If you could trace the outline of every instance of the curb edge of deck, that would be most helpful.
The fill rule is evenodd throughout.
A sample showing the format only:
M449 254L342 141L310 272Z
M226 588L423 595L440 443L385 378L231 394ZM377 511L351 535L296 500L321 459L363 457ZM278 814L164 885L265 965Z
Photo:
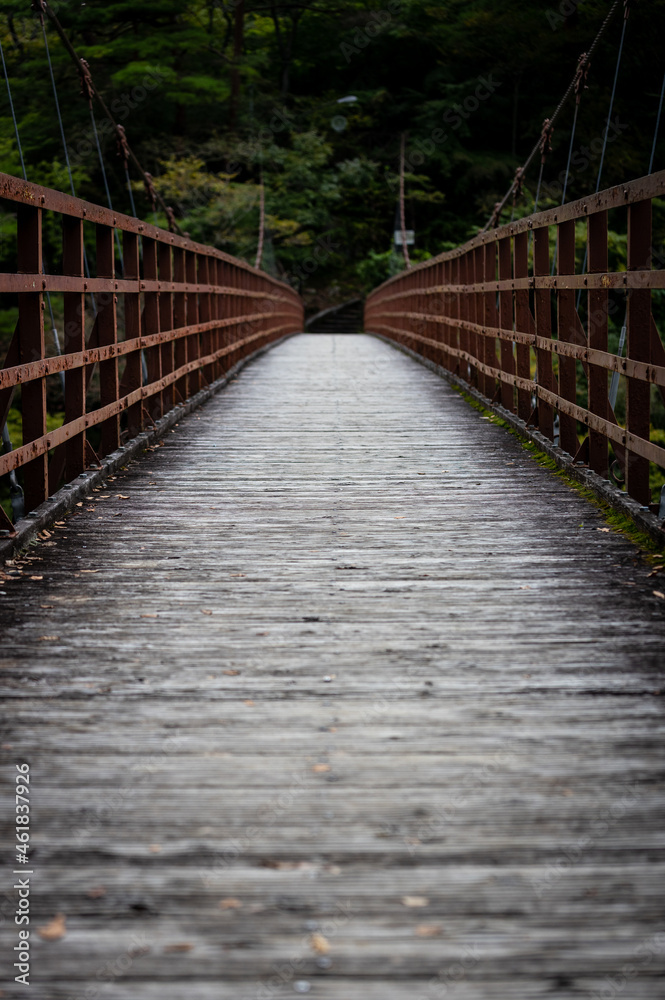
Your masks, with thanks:
M248 364L301 331L284 335L258 349L240 360L220 378L165 414L149 431L144 431L101 460L100 467L85 472L70 483L65 484L49 499L16 523L16 536L0 539L0 564L9 559L27 547L39 532L49 528L54 522L72 509L73 504L85 497L91 487L101 484L105 479L130 461L137 459L148 446L157 441L180 420L207 402L222 389Z
M590 490L596 496L623 515L628 517L646 534L659 545L665 546L665 523L646 510L607 480L603 479L592 470L575 465L571 456L546 438L540 431L531 428L521 419L498 403L494 403L465 380L407 347L381 334L365 330L367 335L381 340L393 348L400 351L441 377L451 385L462 390L488 410L494 413L508 424L520 437L533 443L574 480Z

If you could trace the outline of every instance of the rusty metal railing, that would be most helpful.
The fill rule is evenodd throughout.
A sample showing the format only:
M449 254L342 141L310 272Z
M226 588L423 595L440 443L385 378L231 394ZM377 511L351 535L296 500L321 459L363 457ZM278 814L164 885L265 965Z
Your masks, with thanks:
M655 386L665 400L665 351L652 312L652 290L665 288L664 254L652 246L652 199L665 195L665 170L481 234L465 244L392 277L368 296L365 309L365 331L386 335L455 374L553 440L557 423L560 448L607 479L611 462L629 495L644 506L650 506L649 462L665 469L665 449L651 441L651 386ZM608 216L615 231L626 225L627 269L608 271ZM608 331L612 314L622 318L626 308L627 353L609 350ZM619 424L610 400L609 382L612 372L625 377L625 419ZM581 254L576 255L576 230L583 226L588 252L587 273L581 273Z
M0 427L4 425L17 388L21 390L22 443L0 457L0 476L22 469L26 512L41 504L63 479L72 480L97 458L87 438L93 427L98 457L106 456L165 414L176 404L213 382L245 356L283 336L303 329L303 306L294 289L213 248L53 190L0 173L0 207L17 214L16 272L0 274L0 291L18 297L18 322L0 373ZM60 308L65 334L62 355L47 356L44 322L44 298L47 292ZM64 423L55 429L47 430L46 380L64 372ZM63 232L60 273L44 274L42 239L46 217L52 243L54 226ZM116 232L122 236L122 275L118 274L114 244ZM95 262L90 278L84 274L84 242Z

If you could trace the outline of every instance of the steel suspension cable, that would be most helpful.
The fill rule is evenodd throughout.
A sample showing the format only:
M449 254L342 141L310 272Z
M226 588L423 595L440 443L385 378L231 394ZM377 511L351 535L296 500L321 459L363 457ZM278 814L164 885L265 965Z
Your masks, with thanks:
M4 53L1 41L0 42L0 55L6 82L9 104L15 133L22 171L24 180L27 180L27 174L24 161L22 148L12 96L8 73L5 61Z
M624 43L627 23L630 7L630 3L624 0L625 8L621 37L618 51L614 77L601 154L601 158L597 178L595 192L599 192L603 167L615 97ZM588 245L585 250L585 252L581 273L585 275L588 257ZM578 292L576 303L576 307L579 311L582 293L581 287Z
M83 77L85 74L83 62L76 52L54 12L45 3L42 9L49 18L62 42ZM159 202L167 217L170 226L181 235L184 235L174 218L172 209L167 205L159 192L155 191L155 199ZM100 105L105 116L112 124L118 136L122 127L116 122L102 97L95 87L94 95ZM135 165L148 189L152 182L151 177L144 169L133 151L127 143L128 156ZM36 0L37 3L43 3L43 0Z
M587 59L590 59L607 27L616 12L621 0L614 0L612 5L590 47L587 52ZM552 126L574 90L577 77L577 71L555 110L549 119ZM498 202L492 215L480 232L485 232L490 226L494 218L498 219L502 210L505 206L513 190L512 184L499 204ZM540 138L532 149L521 169L525 172L540 148Z
M65 159L72 195L76 198L76 193L71 166L59 101L56 83L53 69L43 13L45 8L42 0L37 4L44 41L55 104ZM84 269L87 278L91 276L85 246L83 249ZM94 295L91 293L91 301L94 315L98 314Z
M653 169L653 165L662 111L663 105L663 100L665 93L665 75L664 73L660 96L660 97L653 142L650 159L648 173L651 174Z
M82 71L81 80L81 90L88 103L92 127L96 146L109 209L113 212L113 206L100 142L94 113L92 100L94 93L94 87L88 64L86 60L81 60ZM118 231L114 228L114 235L121 266L124 274L124 264Z
M600 189L600 185L609 132L610 125L614 102L625 37L629 7L627 6L623 24L612 90L602 149L601 156L596 185L596 194Z
M47 58L54 99L66 164L72 195L76 198L76 193L75 189L66 139L53 69L43 14L40 18Z

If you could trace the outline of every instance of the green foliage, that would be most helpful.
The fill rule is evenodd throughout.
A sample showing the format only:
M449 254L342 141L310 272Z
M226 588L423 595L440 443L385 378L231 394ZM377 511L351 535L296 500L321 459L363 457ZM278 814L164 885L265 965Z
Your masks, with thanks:
M96 87L128 134L132 146L191 235L252 261L256 253L260 178L265 184L267 220L265 263L297 283L314 309L338 295L362 294L394 268L392 242L397 198L400 135L406 133L407 226L417 232L414 251L435 254L474 235L510 182L570 80L579 53L587 49L608 9L605 0L562 6L493 0L336 0L335 4L245 1L241 48L234 52L237 5L228 0L89 0L87 4L51 3L79 54L89 60ZM0 28L29 179L66 190L69 185L39 23L24 0L4 0ZM665 21L665 0L647 5L632 5L615 105L621 128L609 138L601 186L646 173L661 79L659 40ZM621 22L617 15L597 50L580 107L567 196L569 200L594 190L600 159L598 145L607 113ZM77 193L104 204L106 196L86 103L79 95L78 74L51 26L46 25ZM557 123L540 193L539 208L559 204L574 108L570 104ZM112 132L98 114L97 120L114 207L129 211L126 181ZM0 170L19 175L20 162L8 105L1 96ZM609 237L610 267L626 267L625 227L617 223ZM537 159L527 176L517 217L533 209L538 171ZM10 266L12 217L0 215L0 266ZM661 248L665 234L665 204L654 203L654 247ZM58 242L47 226L45 248L47 263L58 264ZM134 185L138 212L148 218L152 212L141 183ZM665 164L664 138L656 150L656 167ZM584 225L578 226L578 257L583 256ZM656 308L665 314L665 304L656 293Z

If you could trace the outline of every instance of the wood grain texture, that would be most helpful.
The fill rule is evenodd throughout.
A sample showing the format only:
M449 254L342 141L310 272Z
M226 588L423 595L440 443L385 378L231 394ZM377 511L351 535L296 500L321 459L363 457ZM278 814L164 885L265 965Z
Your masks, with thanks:
M33 985L14 984L7 960L0 996L42 1000L254 1000L307 994L321 1000L570 1000L582 997L661 998L665 973L663 703L663 578L581 498L534 462L515 439L476 412L434 374L372 337L303 334L263 356L145 457L99 489L21 561L2 572L3 815L12 816L14 762L31 763ZM4 963L16 943L8 854L0 947ZM46 942L35 932L60 912L66 915L66 936Z

